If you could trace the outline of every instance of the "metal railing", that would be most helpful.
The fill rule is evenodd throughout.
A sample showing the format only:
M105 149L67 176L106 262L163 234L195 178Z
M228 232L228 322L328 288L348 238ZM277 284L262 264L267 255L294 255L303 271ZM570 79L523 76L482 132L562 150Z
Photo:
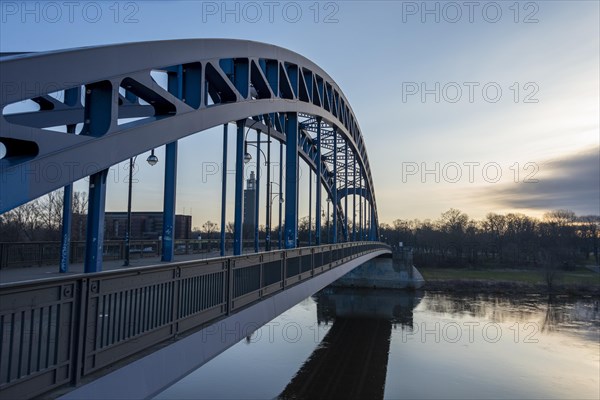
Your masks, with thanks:
M9 268L51 265L59 265L61 242L53 242L8 242L0 243L0 269ZM174 250L176 254L201 254L218 250L219 246L218 240L179 239L175 241ZM156 257L161 255L162 240L132 240L130 246L130 259ZM107 261L114 260L121 260L125 258L126 247L124 240L106 240L103 245L103 259ZM84 262L85 241L71 241L70 246L69 262L73 264ZM253 241L246 241L245 246L249 248L253 246Z
M386 244L374 242L355 242L261 253L249 255L135 268L29 282L0 285L0 324L2 331L0 338L0 398L26 398L36 396L65 384L76 385L80 379L159 343L203 325L215 319L237 311L252 303L368 253L390 249Z

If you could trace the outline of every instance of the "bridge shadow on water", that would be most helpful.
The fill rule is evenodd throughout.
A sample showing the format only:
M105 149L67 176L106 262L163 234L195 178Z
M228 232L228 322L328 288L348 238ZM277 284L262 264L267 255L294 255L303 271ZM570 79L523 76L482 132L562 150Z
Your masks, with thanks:
M320 344L313 352L279 396L280 399L306 399L335 398L352 399L383 398L392 330L397 328L413 330L413 311L423 297L420 292L329 287L314 295L317 305L318 323L333 324Z

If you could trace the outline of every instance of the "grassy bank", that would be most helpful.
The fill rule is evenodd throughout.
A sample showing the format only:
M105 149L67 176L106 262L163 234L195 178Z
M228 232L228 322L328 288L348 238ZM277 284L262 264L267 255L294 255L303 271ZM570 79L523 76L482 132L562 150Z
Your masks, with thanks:
M576 294L580 292L584 294L590 294L600 293L600 275L583 267L568 271L558 271L552 283L552 288L549 288L543 271L527 269L489 269L433 268L418 268L426 281L426 287L431 289L450 290L491 290L525 292L554 292Z

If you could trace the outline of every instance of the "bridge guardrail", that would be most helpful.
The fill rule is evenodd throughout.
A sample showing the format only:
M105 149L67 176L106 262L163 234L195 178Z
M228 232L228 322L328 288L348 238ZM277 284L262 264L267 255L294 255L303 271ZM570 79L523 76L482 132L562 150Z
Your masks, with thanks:
M40 242L0 242L0 269L50 265L57 265L60 259L61 241L42 241ZM219 241L215 239L176 239L174 249L176 255L189 254L207 255L219 249ZM139 259L161 256L162 241L150 239L133 239L130 243L130 259ZM121 260L125 258L126 246L124 240L104 240L103 258L105 261L114 260ZM85 241L71 241L69 248L69 263L84 263ZM254 240L244 240L244 249L254 248ZM233 241L228 239L226 245L227 249L232 247Z
M69 383L76 384L82 378L157 344L199 327L273 294L367 253L390 248L383 243L367 242L354 242L205 260L185 262L55 278L40 281L0 285L0 324L2 331L0 338L0 394L3 398L32 397Z

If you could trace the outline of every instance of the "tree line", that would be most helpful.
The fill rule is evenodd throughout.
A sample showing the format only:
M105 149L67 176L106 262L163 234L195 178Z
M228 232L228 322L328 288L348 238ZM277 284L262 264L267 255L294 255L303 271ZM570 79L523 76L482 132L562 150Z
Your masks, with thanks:
M390 224L380 223L380 239L397 249L401 245L412 248L415 264L424 267L500 266L521 267L534 267L540 264L553 264L570 268L577 262L599 263L600 226L600 215L578 216L571 210L556 210L545 213L541 219L518 213L499 214L490 212L481 220L471 219L467 214L453 208L441 214L438 220L396 219ZM60 241L63 203L62 192L56 191L0 215L0 242ZM201 235L203 239L218 240L220 227L214 222L206 221L202 226L193 230L194 239ZM314 225L306 217L299 220L298 233L300 245L308 245L310 236L314 244ZM87 213L87 192L74 192L72 213L82 215ZM330 215L330 224L322 218L321 241L325 243L333 241L332 232L333 221ZM272 226L271 242L276 244L278 237L278 226ZM262 224L259 228L259 238L262 247L266 235L265 228ZM227 222L226 236L229 240L233 234L233 222ZM254 231L245 227L244 240L254 239ZM340 237L342 229L337 229ZM349 232L353 231L350 223Z
M466 214L455 208L442 213L438 220L409 220L397 219L391 224L380 224L381 239L394 247L402 246L410 246L413 250L415 265L426 267L457 267L480 266L531 267L551 264L569 269L579 262L599 264L600 216L594 215L578 216L571 210L556 210L545 213L541 219L518 213L498 214L489 212L483 220L472 219Z

